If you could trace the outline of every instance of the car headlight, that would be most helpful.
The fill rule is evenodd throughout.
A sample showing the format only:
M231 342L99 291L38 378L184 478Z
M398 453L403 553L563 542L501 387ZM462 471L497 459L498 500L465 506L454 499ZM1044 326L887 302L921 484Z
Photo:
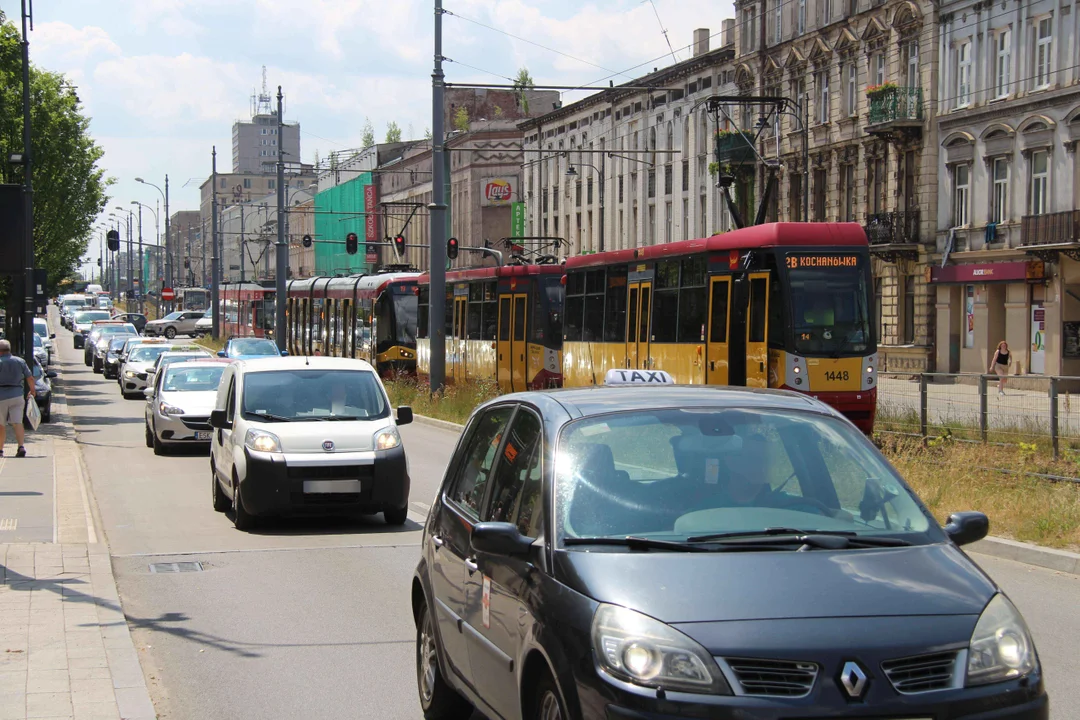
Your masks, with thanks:
M981 614L970 640L966 685L973 686L999 682L1027 675L1035 669L1038 663L1035 648L1029 632L1020 614L1014 606L1004 595L999 593L993 597Z
M601 604L594 615L592 626L592 641L594 653L601 667L614 676L639 685L692 692L731 695L731 690L715 661L704 648L687 636L662 622L623 607Z
M376 433L374 437L374 445L377 450L388 450L398 447L401 443L401 439L396 427L391 426Z
M254 429L248 429L245 439L245 446L250 449L261 452L281 452L280 439L275 435L265 431Z
M129 370L124 372L124 374L126 378L135 378L137 374L136 372Z
M184 415L184 410L176 406L173 406L165 402L159 402L159 410L161 414L166 416L173 415Z

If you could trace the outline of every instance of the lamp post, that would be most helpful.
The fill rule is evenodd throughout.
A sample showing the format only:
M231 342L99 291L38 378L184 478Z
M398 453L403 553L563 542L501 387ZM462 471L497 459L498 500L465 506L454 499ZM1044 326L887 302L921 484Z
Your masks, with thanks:
M139 215L138 219L139 227L139 274L140 296L140 312L145 314L145 302L146 286L144 282L144 273L145 263L143 247L143 238L142 231L141 214L143 207L154 214L155 220L155 227L157 227L159 222L157 211L138 201L131 201L131 204L139 206Z
M129 209L122 206L116 206L116 209L122 212L127 212L127 272L126 303L127 311L131 313L131 298L134 288L133 244L132 237L132 222L134 213Z
M162 196L164 202L165 224L165 286L169 287L173 287L173 263L172 242L170 228L169 205L169 179L167 173L165 176L164 191L156 185L148 182L141 178L136 178L136 182L148 185L157 189ZM169 303L167 309L171 310L171 303Z
M600 168L590 163L582 162L579 159L578 165L592 168L597 173L599 182L599 193L598 197L600 210L599 225L598 252L604 252L605 226L605 211L604 196L605 182L604 163L605 154L600 154ZM569 177L577 177L578 175L574 165L569 165L566 174Z

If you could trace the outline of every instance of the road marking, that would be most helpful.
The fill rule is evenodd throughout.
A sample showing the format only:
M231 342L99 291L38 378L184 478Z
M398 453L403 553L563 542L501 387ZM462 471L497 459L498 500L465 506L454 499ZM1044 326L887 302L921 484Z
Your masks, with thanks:
M88 544L96 544L98 541L95 527L90 507L86 484L86 479L88 475L84 467L81 451L76 444L74 448L75 466L77 476L82 497L85 519L87 528Z
M14 531L17 529L18 519L16 518L0 518L0 531Z
M117 559L163 557L181 557L195 555L206 555L252 553L313 551L322 550L365 549L391 549L420 547L422 543L383 544L368 544L317 546L266 548L257 548L166 552L119 554L114 554L110 556Z

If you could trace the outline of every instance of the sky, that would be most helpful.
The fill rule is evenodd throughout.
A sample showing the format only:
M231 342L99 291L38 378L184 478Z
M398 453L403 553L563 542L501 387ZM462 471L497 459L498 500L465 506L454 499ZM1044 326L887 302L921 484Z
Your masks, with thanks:
M105 152L102 165L113 179L108 213L135 200L153 207L159 192L134 180L137 176L163 187L165 174L170 175L170 212L198 208L198 187L211 172L211 149L217 145L219 170L230 171L232 122L250 118L252 95L261 90L263 66L272 95L281 84L285 98L285 122L300 122L302 162L360 145L365 118L370 118L380 142L390 121L398 122L406 139L422 137L431 124L431 80L433 49L433 0L35 0L30 60L40 67L66 74L91 118L91 133ZM722 19L734 17L730 0L444 0L444 70L448 82L507 83L524 65L538 84L607 84L609 78L618 83L674 62L668 41L680 61L688 58L694 28L709 28L717 48ZM0 0L9 21L19 19L20 0ZM153 237L153 214L143 211L144 237ZM566 94L566 103L584 94Z

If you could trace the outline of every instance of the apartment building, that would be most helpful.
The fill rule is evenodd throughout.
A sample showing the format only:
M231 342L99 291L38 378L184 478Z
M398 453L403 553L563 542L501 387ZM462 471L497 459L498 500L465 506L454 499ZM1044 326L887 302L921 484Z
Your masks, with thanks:
M232 170L234 174L249 173L274 173L280 154L286 162L294 165L300 163L300 123L286 123L279 129L276 114L259 113L252 116L250 122L236 121L232 127Z
M985 372L1000 340L1010 343L1013 374L1080 375L1080 164L1077 160L1080 120L1080 2L1041 0L1003 5L957 0L941 4L940 83L936 98L939 151L937 170L939 176L936 242L942 259L930 270L936 304L936 361L941 371Z

